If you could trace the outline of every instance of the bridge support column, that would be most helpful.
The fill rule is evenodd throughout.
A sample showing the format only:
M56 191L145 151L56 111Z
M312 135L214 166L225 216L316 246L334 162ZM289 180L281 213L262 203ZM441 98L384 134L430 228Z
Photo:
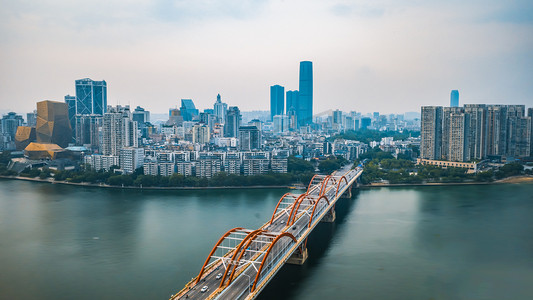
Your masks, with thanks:
M328 223L332 223L334 222L336 218L336 214L334 208L333 208L322 218L321 222Z
M307 259L308 257L308 253L307 248L304 248L303 252L298 248L287 261L288 264L301 265L303 265Z
M352 188L353 184L349 186L349 188L345 191L341 197L342 198L346 198L350 199L352 196Z

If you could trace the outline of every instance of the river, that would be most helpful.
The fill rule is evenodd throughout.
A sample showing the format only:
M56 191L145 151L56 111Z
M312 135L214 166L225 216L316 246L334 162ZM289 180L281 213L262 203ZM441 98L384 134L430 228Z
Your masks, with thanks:
M151 191L108 189L59 185L12 180L0 180L0 299L167 299L198 273L205 257L221 234L234 227L257 228L269 219L278 200L286 189L177 191ZM350 199L341 199L337 206L337 222L319 224L308 243L309 259L303 266L286 265L261 295L263 299L533 299L533 183L496 185L440 186L361 189Z

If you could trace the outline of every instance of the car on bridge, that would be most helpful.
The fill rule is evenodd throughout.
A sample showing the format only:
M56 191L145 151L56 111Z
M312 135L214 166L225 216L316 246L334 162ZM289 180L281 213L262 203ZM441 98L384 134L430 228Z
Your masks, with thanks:
M208 286L203 286L201 290L200 289L201 293L204 293L209 289Z
M222 277L222 273L218 273L216 277L217 281L218 280Z

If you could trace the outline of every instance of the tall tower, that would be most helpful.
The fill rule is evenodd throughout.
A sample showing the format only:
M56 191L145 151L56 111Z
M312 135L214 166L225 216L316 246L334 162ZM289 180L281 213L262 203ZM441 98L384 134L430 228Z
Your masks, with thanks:
M441 159L442 133L442 116L443 114L442 107L438 106L422 106L421 111L421 134L420 157L424 159L430 159L435 160Z
M453 90L451 91L450 100L450 107L459 107L459 94L458 90Z
M306 125L312 123L313 109L313 80L312 61L300 61L299 86L299 106L300 107L296 108L297 112L298 125Z
M282 115L284 112L284 105L285 97L284 87L279 85L275 85L270 87L270 101L271 121L275 115Z
M94 81L88 78L84 78L86 79L75 80L76 88L76 114L93 114L102 115L106 112L107 106L107 86L106 81Z

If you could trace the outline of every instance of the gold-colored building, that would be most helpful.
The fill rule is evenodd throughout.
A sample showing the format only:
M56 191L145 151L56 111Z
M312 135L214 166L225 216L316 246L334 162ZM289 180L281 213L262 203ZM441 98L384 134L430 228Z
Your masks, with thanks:
M72 131L68 115L68 107L66 103L46 100L37 103L37 111L36 138L38 143L49 144L56 144L62 147L67 147L72 138Z
M47 159L68 158L71 156L69 152L71 152L62 148L56 144L50 143L39 143L31 142L24 150L25 156L32 160Z
M20 125L17 129L15 137L15 141L16 149L19 150L24 150L30 143L35 141L36 139L36 131L35 127L21 126Z

